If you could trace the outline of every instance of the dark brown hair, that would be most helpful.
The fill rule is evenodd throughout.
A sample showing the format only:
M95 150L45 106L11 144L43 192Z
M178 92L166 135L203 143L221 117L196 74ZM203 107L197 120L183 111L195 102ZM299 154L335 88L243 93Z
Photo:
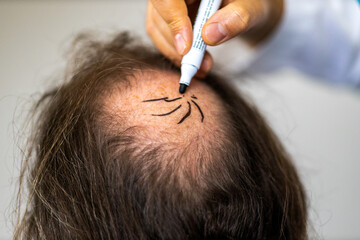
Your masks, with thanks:
M179 178L176 159L184 157L180 150L172 156L175 160L165 170L157 163L168 156L164 147L155 142L139 149L133 131L114 132L109 130L112 119L103 110L102 96L109 94L115 83L130 84L129 77L139 70L154 69L179 71L163 57L135 40L125 33L120 33L110 41L91 41L87 35L81 35L76 41L75 56L69 76L60 87L44 95L37 105L35 111L40 112L27 156L24 160L20 178L20 195L24 190L23 183L27 182L28 199L25 211L20 218L13 238L39 239L307 239L306 224L307 214L304 190L294 166L278 140L256 109L244 100L226 81L210 75L205 81L218 95L225 107L226 112L227 140L207 153L201 153L206 171L198 171L196 177L185 173L182 177L187 180L186 188Z

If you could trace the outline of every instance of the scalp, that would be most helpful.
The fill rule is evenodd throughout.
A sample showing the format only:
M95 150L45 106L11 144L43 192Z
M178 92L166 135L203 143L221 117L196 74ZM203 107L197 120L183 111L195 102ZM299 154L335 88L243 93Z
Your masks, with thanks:
M129 80L130 84L125 87L119 87L106 99L104 103L107 113L114 116L114 121L112 125L123 131L124 129L136 126L141 128L144 136L150 141L166 144L167 143L173 143L177 145L181 145L190 143L197 144L193 140L198 139L205 142L222 140L225 136L224 129L225 128L223 119L226 118L226 113L223 109L222 102L214 92L205 83L195 79L185 94L178 93L178 85L179 74L172 72L158 71L154 70L136 74Z
M178 81L180 77L178 73L168 71L153 70L136 73L128 80L128 84L121 84L114 88L111 94L104 98L103 103L106 115L111 116L111 133L129 137L133 139L127 144L127 148L132 150L132 159L141 159L139 165L146 167L145 158L151 158L152 164L156 163L160 171L172 172L176 182L180 183L182 188L195 190L193 184L204 187L201 180L224 147L225 143L229 140L226 126L228 117L222 102L214 91L202 81L194 79L185 94L179 94L178 89L179 85ZM162 115L171 112L170 114Z

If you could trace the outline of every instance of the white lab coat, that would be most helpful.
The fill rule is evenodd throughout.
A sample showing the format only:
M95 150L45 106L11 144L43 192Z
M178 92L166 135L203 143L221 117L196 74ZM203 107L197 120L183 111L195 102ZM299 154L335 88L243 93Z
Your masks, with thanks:
M282 67L293 67L305 73L332 83L355 86L360 88L360 3L356 0L286 0L285 10L285 14L281 24L274 35L257 50L256 56L247 70L251 73L269 72Z

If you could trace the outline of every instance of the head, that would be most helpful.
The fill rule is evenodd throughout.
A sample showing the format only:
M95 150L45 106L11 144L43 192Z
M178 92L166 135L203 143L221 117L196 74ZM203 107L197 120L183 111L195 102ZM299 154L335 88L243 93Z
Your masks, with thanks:
M123 33L108 41L93 41L83 36L77 40L78 45L69 79L59 87L44 95L35 109L40 112L28 156L21 177L28 180L29 199L25 213L15 232L15 238L22 237L40 239L306 239L306 207L304 191L294 166L278 140L256 109L242 98L225 79L211 75L204 80L194 79L184 95L178 92L180 72L162 56Z

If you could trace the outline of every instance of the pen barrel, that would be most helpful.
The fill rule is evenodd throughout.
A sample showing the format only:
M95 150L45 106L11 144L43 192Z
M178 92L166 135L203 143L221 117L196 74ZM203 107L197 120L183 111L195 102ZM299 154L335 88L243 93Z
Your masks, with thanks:
M200 4L193 29L193 40L192 45L190 50L183 58L181 63L184 63L192 65L199 69L205 53L206 47L207 46L204 42L201 36L201 32L204 25L207 20L219 9L222 0L202 0Z

